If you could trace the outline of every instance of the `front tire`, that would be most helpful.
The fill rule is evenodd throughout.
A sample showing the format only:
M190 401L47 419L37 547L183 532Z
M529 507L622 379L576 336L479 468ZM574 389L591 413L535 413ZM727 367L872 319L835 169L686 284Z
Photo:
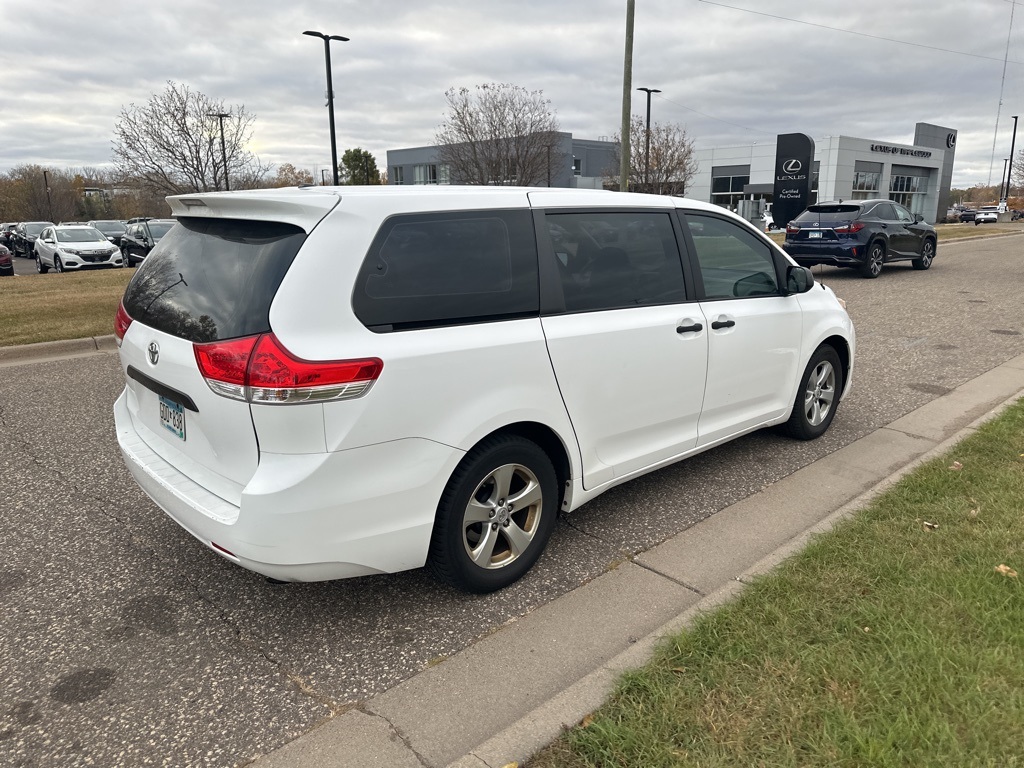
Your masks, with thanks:
M37 272L40 274L45 274L49 272L49 267L43 264L40 257L38 253L35 256Z
M62 262L59 256L54 256L54 268L57 273L64 273L64 268Z
M912 267L917 270L925 270L929 269L933 261L935 253L935 242L929 239L925 241L922 247L920 258L912 260Z
M554 528L559 501L557 476L549 456L535 443L515 435L500 435L486 439L464 457L451 477L439 503L428 558L429 567L439 579L469 592L486 593L506 587L522 577L538 559Z
M824 345L817 349L806 366L794 403L792 414L785 426L785 430L791 437L802 440L812 440L818 438L829 428L839 404L839 397L842 391L842 370L838 354L832 346Z
M873 279L878 277L881 273L885 258L886 250L885 245L880 241L876 240L869 244L864 263L860 267L861 275L866 278Z

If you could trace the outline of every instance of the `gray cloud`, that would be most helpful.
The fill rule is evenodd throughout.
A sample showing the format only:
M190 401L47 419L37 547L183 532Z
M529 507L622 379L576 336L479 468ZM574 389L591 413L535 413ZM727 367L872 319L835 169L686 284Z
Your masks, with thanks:
M253 147L264 161L312 168L329 164L323 44L300 33L307 28L348 36L351 42L332 45L339 147L363 146L384 165L386 149L429 144L443 115L445 89L497 81L543 90L556 109L563 129L587 139L615 134L620 118L625 3L620 0L465 0L402 2L398 0L233 0L155 4L109 0L40 3L36 0L2 0L5 69L0 85L0 171L25 162L67 168L110 164L113 127L123 106L143 103L171 79L232 105L243 105L257 116ZM682 123L701 147L771 141L776 133L798 131L818 137L841 134L910 143L916 121L933 122L960 130L953 184L964 186L998 180L1009 148L1013 115L1022 110L1024 11L1015 15L994 162L992 146L1011 8L1007 0L922 0L800 3L793 0L723 0L726 4L916 44L899 44L729 9L696 0L643 0L637 3L633 84L663 89L652 103L653 120ZM642 93L634 95L633 112L643 111ZM975 54L971 56L937 51L924 45Z

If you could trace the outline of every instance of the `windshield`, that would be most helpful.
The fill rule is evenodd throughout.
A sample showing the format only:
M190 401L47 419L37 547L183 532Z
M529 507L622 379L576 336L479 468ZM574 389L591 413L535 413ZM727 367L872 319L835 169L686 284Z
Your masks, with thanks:
M24 228L25 235L38 236L46 226L51 226L47 223L27 223Z
M269 313L272 300L295 255L305 239L305 233L297 227L273 222L221 219L182 218L174 228L148 256L126 289L123 301L125 309L132 318L154 328L194 342L206 342L269 331ZM170 229L172 221L162 225Z
M157 241L161 239L170 229L174 224L174 222L149 222L149 230L154 240Z
M56 229L56 237L58 242L107 242L107 238L94 228L84 228L82 229L66 230Z
M860 213L860 206L836 204L834 205L826 205L812 206L800 214L793 221L797 223L817 223L826 224L836 222L845 222L856 218Z
M119 234L124 233L125 227L120 221L95 221L91 226L106 234Z

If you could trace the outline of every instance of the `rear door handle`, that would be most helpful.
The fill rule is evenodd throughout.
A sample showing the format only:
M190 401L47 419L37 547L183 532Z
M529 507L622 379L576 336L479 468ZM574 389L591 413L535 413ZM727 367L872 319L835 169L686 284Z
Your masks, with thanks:
M718 330L718 329L735 327L735 320L723 320L721 321L713 321L711 325L712 329Z
M689 332L698 332L704 329L702 323L695 323L691 325L683 325L677 326L677 333L681 334Z

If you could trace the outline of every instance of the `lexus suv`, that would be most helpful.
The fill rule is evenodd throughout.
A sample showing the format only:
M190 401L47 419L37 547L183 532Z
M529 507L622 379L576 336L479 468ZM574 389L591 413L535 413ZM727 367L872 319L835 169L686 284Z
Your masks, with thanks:
M926 270L932 265L936 251L937 236L934 227L924 222L921 214L911 214L906 208L890 200L876 199L828 202L811 205L788 225L783 249L799 264L809 266L824 264L857 269L866 278L876 278L881 274L884 264L899 261L910 261L915 269Z
M115 329L126 386L113 407L117 438L129 470L146 493L173 519L215 554L275 580L313 581L398 571L428 565L439 578L471 592L490 592L514 582L537 561L561 512L569 512L614 486L763 427L780 424L794 438L810 440L826 432L851 384L856 336L844 303L749 223L717 206L673 197L586 190L392 186L326 190L316 187L169 197L177 221L132 276L117 312Z

